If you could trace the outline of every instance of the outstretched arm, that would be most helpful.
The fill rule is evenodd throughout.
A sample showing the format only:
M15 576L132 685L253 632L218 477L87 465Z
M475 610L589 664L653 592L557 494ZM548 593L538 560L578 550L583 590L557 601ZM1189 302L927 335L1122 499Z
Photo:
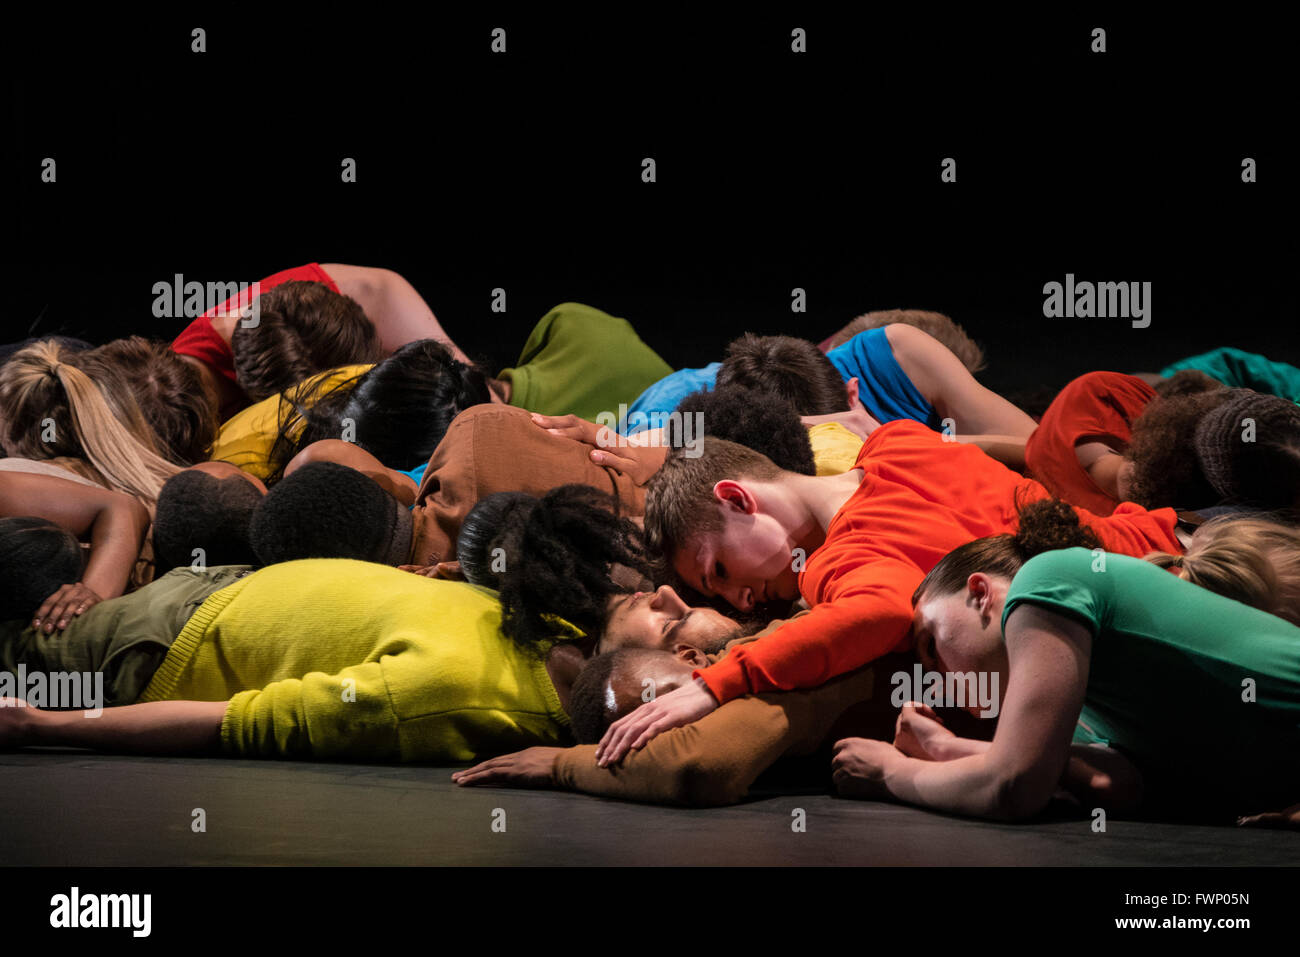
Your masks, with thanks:
M388 269L329 263L320 266L335 282L342 293L356 300L375 327L385 353L389 354L407 343L428 338L437 339L449 347L457 360L470 364L469 359L444 330L431 309L410 283L398 273Z
M890 796L907 803L953 813L1004 820L1019 820L1035 814L1046 805L1066 769L1074 727L1082 705L1087 679L1092 637L1084 625L1037 606L1021 605L1008 618L1006 641L1009 662L1007 689L996 735L986 751L940 763L907 757L890 744L862 739L846 739L838 743L833 764L835 781L842 794L863 797Z
M173 701L151 702L103 709L99 716L91 717L84 711L46 711L30 707L16 698L0 699L0 749L48 745L143 754L203 754L219 752L221 726L228 702Z
M994 436L1027 438L1037 426L1033 419L1007 400L979 384L958 358L946 347L921 330L901 324L886 326L886 334L897 361L917 389L935 408L941 418L954 420L956 432L964 436Z

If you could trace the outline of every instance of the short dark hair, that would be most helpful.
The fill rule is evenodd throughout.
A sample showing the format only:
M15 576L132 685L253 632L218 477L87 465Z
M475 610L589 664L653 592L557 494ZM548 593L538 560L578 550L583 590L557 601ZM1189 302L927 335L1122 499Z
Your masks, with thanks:
M203 548L205 566L257 564L257 559L250 542L250 523L255 510L262 499L260 491L248 480L237 475L221 478L196 470L185 470L176 474L163 485L159 495L153 526L152 537L155 567L161 572L192 564L194 548Z
M787 336L763 336L747 333L729 343L715 383L720 387L732 385L776 394L788 400L799 415L824 415L849 410L846 384L833 363L810 341Z
M262 563L269 564L309 558L344 558L396 565L409 559L412 526L410 512L372 479L355 470L333 462L315 462L302 466L272 488L261 501L253 515L250 530L251 546Z
M613 679L615 670L619 663L640 649L624 649L596 656L588 661L578 675L571 689L569 714L572 731L578 744L593 744L599 742L612 722L619 716L609 709L606 688Z
M0 518L0 622L30 618L45 600L62 586L80 581L84 566L84 554L77 537L53 522L37 517L22 516Z
M289 388L315 373L350 364L376 362L383 355L377 333L359 304L350 297L334 291L322 283L294 280L280 284L258 296L259 322L249 328L237 321L230 338L237 383L252 400L261 400Z
M705 434L742 445L761 453L782 469L800 474L816 475L816 464L808 432L791 403L780 395L732 385L692 393L680 403L677 410L682 416L700 414ZM669 442L674 448L683 446L680 421L669 418Z

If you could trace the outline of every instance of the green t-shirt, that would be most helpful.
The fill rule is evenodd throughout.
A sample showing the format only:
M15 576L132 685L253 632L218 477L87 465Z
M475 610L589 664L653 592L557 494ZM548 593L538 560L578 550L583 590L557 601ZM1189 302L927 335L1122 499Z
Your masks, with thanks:
M1043 606L1082 621L1092 632L1093 642L1084 704L1079 721L1100 740L1127 755L1143 771L1145 808L1167 815L1213 817L1280 809L1300 801L1300 628L1280 618L1212 593L1140 559L1075 548L1041 554L1025 564L1010 585L1003 616L1004 631L1009 614L1024 601Z
M631 405L645 389L674 371L640 339L630 322L579 303L562 303L544 316L533 330L522 351L516 367L503 370L498 377L513 383L510 404L541 414L558 415L572 413L594 422L602 411L620 419L620 403Z
M1183 369L1196 369L1232 388L1248 388L1294 401L1300 401L1300 368L1282 362L1270 360L1263 356L1228 347L1225 347L1175 362L1161 371L1161 376L1170 377Z

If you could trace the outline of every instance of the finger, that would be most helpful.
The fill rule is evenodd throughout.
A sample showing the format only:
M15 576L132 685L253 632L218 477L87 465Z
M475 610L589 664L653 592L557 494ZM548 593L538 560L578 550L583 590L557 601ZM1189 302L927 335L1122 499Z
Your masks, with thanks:
M649 705L644 703L634 711L613 722L606 731L597 748L596 756L599 761L621 735L625 728Z
M633 459L615 454L606 450L596 449L591 452L590 458L595 464L614 469L621 472L626 473L635 468L637 464Z
M34 627L38 627L49 618L51 613L61 594L66 586L62 586L49 596L45 600L38 609L34 617L33 622Z
M604 767L619 761L626 753L628 744L633 737L639 734L644 725L643 720L628 723L619 732L611 742L610 746L602 757L601 763ZM635 717L644 707L629 717Z

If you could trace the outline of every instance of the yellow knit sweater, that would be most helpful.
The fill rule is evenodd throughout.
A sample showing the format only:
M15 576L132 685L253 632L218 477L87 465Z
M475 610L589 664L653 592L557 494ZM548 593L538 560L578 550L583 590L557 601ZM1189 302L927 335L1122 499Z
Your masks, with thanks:
M367 760L464 762L533 745L568 743L568 720L542 660L500 634L501 609L494 591L463 583L435 580L380 565L342 559L314 559L268 566L210 596L185 625L140 700L230 700L221 728L222 749L234 756L339 758Z

